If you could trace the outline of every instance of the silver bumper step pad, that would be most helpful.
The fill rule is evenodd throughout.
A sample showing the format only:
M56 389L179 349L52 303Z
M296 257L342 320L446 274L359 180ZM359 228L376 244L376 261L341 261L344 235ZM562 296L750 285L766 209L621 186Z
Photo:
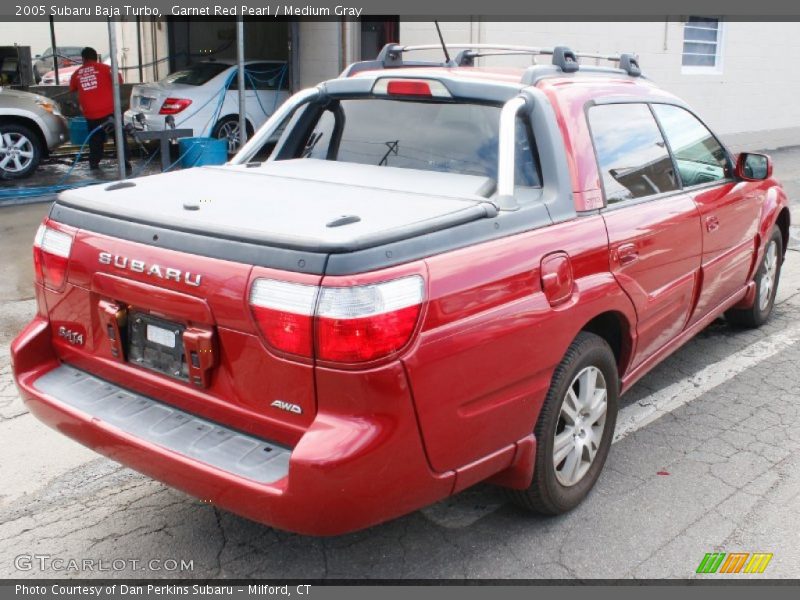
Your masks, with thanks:
M290 450L286 448L214 423L103 380L68 365L61 365L38 379L33 385L36 389L90 417L99 419L132 436L225 471L261 483L274 482L288 475Z

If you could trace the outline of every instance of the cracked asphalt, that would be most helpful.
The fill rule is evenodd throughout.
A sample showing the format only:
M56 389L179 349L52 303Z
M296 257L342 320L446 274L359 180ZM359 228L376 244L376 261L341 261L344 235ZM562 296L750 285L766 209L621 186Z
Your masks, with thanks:
M28 414L11 380L8 343L34 311L31 286L30 241L47 204L0 208L0 256L4 257L0 298L0 576L4 578L100 577L375 578L690 578L706 552L769 552L775 555L764 574L737 577L800 578L800 389L800 319L800 234L794 240L783 270L778 302L772 320L758 331L734 330L720 319L649 374L622 399L623 408L633 414L670 385L692 379L705 369L714 370L783 335L781 348L763 360L753 357L731 377L706 389L699 382L694 400L627 434L613 446L602 477L587 501L569 514L554 518L533 517L507 503L499 489L481 484L434 506L368 530L334 538L311 538L277 531L217 509L101 457L45 427ZM15 557L36 554L66 559L139 560L118 572L69 572L15 568ZM800 147L773 153L777 173L793 198L800 198ZM149 560L192 560L192 569L181 573L156 569Z

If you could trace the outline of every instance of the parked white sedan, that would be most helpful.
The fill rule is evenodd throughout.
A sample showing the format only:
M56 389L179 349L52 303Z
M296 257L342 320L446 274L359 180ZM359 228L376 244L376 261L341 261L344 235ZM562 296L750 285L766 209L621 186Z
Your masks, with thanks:
M237 88L238 82L236 65L231 61L217 60L200 62L172 74L158 82L133 86L130 102L130 109L124 113L124 123L131 123L138 129L161 131L166 127L166 119L170 116L174 117L175 128L191 128L194 136L209 136L228 140L229 153L234 153L239 147L238 95ZM279 61L246 61L245 66L247 134L249 138L289 96L289 78L287 63Z

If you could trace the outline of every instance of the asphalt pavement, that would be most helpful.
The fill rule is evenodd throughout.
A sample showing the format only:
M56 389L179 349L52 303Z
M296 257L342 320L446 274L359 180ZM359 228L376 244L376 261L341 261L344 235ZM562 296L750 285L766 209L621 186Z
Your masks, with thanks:
M30 242L47 204L0 208L0 451L0 577L141 577L442 578L796 578L800 577L800 390L800 235L794 237L783 270L777 305L772 320L756 331L734 329L719 319L644 378L623 398L618 435L599 483L587 500L571 513L555 518L534 517L507 503L499 489L481 484L431 507L367 530L334 538L311 538L278 531L219 510L101 457L40 424L25 410L11 379L7 344L33 313ZM694 572L707 552L772 553L763 575L698 575ZM776 172L793 198L800 198L800 148L774 152ZM54 570L48 559L94 560L95 570ZM97 571L102 563L108 568L114 558L119 570Z

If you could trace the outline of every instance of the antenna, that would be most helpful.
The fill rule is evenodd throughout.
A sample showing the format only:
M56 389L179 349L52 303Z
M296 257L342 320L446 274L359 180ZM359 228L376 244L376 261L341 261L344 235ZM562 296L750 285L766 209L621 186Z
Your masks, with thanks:
M434 21L442 48L447 62L449 64L451 63L451 59L449 54L445 43L443 37L438 21Z

